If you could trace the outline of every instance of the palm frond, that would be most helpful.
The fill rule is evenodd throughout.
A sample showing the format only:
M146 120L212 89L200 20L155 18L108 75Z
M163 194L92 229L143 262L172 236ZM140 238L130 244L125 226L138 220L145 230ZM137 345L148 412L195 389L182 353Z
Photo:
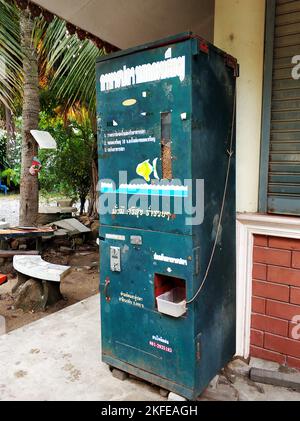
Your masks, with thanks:
M40 45L40 53L44 58L46 65L47 73L51 75L50 89L54 89L59 99L65 103L68 107L79 101L87 107L91 112L95 112L96 96L95 62L98 56L105 54L105 50L100 50L89 40L80 41L76 35L70 35L67 30L65 22L56 17L47 28Z
M0 101L13 110L14 108L14 101L17 95L19 95L22 90L22 62L23 56L20 43L19 12L17 8L4 0L0 0Z
M58 100L68 108L78 102L85 106L91 114L95 114L96 94L95 63L98 56L105 54L104 50L100 49L90 40L81 41L76 35L70 35L67 30L66 23L59 18L55 17L51 23L47 23L43 18L35 18L35 24L32 38L33 46L38 50L40 69L40 76L49 80L49 87L55 94ZM20 31L19 20L21 11L15 5L4 0L0 0L0 101L14 110L14 103L17 95L21 99L23 91L23 71L22 64L23 56L20 41Z

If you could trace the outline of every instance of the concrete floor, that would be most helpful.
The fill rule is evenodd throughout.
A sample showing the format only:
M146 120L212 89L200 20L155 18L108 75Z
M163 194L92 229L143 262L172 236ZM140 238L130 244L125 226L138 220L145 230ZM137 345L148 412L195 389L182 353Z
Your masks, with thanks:
M158 389L147 384L132 379L122 382L112 377L108 367L100 361L100 335L99 296L95 296L8 334L0 337L0 400L7 401L19 400L24 401L32 400L37 401L108 401L112 400L129 401L134 400L149 401L162 400Z
M0 337L0 401L116 401L153 401L164 400L159 393L159 388L131 378L123 382L112 377L110 370L100 359L100 334L99 295L90 298ZM234 374L230 382L222 375L216 377L206 391L202 395L200 400L247 401L300 401L300 394L285 388L257 384L249 380L248 376L249 366L239 360L234 360L229 366ZM275 370L279 370L279 365L260 360L254 359L250 366Z

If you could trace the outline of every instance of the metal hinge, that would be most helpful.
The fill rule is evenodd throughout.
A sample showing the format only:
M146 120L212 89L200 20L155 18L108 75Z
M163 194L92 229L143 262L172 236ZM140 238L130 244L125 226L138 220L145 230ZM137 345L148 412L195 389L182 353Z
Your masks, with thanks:
M236 59L232 56L226 53L224 54L225 62L226 66L227 66L233 69L234 71L234 75L235 77L239 77L239 65Z
M201 359L201 339L202 333L201 333L199 334L198 334L196 338L195 345L196 360L198 363Z
M194 267L194 275L198 275L200 272L200 247L197 247L193 249L193 253Z

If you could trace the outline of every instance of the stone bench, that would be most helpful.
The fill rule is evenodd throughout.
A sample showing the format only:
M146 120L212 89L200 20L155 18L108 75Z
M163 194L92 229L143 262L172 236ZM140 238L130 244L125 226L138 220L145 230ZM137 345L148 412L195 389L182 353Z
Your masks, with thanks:
M19 255L15 255L13 261L13 265L16 271L31 278L40 279L45 281L60 282L69 272L71 268L67 266L58 265L49 263L43 260L41 256Z
M63 279L70 271L72 267L53 264L45 261L40 256L16 255L13 260L13 265L18 274L18 281L16 286L14 287L13 292L15 295L15 306L26 311L36 311L43 310L49 305L54 304L63 298L60 291L60 283Z

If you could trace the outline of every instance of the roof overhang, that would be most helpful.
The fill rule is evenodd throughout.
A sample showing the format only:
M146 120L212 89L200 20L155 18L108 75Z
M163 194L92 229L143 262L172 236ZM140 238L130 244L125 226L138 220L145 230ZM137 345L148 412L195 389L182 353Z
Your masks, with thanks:
M210 41L213 41L214 11L215 0L99 0L32 0L36 4L80 28L111 44L123 49L146 43L185 31L191 31Z

